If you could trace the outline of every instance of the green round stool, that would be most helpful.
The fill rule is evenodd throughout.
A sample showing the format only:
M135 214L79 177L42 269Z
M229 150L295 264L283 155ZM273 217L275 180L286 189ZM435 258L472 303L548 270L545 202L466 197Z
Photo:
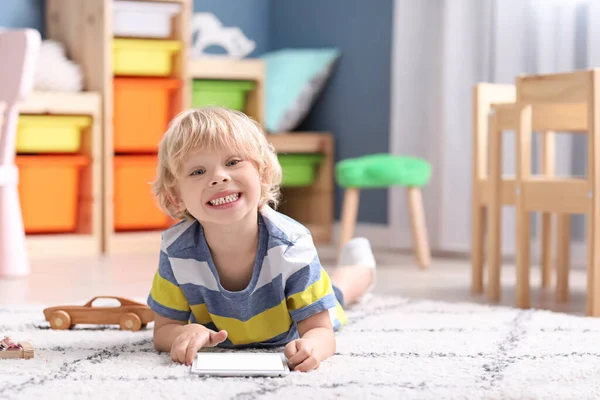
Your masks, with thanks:
M429 183L431 175L431 165L421 158L398 156L387 154L374 154L365 156L343 160L337 163L335 168L336 182L345 189L341 220L340 242L338 252L338 256L344 244L351 239L354 235L359 204L360 189L377 188L388 188L394 186L402 186L407 188L407 195L410 212L413 240L418 264L423 268L427 268L430 264L430 252L422 199L421 187Z

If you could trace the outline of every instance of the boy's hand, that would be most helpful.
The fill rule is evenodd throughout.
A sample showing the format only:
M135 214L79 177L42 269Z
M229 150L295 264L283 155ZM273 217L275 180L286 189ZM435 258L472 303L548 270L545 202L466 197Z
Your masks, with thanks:
M320 364L321 360L316 350L309 339L297 339L288 343L285 347L284 353L288 360L289 367L294 370L302 372L306 372L318 368Z
M184 363L188 366L192 364L195 357L199 349L203 347L213 347L226 340L228 335L227 331L223 330L215 332L199 324L190 324L185 327L183 332L176 338L172 345L170 354L171 358L174 362Z

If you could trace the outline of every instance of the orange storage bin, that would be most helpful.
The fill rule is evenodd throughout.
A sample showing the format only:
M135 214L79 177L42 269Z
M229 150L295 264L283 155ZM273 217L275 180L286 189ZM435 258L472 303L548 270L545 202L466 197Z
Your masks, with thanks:
M77 219L79 208L80 190L80 173L82 168L88 165L89 161L85 156L77 155L70 156L37 155L33 156L17 156L15 162L19 169L19 193L24 225L26 233L57 233L74 232L77 227Z
M114 151L118 153L142 153L155 152L159 142L164 134L170 120L179 110L174 109L174 93L181 85L181 81L175 79L161 78L114 78L113 84L114 90Z
M152 192L151 182L156 178L157 157L153 155L134 155L130 156L114 156L114 223L116 231L146 230L166 228L172 224L172 219L162 212L159 208Z

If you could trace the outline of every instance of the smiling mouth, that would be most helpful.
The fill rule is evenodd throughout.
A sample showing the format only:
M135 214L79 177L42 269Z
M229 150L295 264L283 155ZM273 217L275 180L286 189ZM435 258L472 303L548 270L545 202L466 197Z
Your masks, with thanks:
M212 200L207 203L211 205L212 206L218 206L236 202L237 201L238 201L241 196L241 193L234 193L227 196L215 199Z

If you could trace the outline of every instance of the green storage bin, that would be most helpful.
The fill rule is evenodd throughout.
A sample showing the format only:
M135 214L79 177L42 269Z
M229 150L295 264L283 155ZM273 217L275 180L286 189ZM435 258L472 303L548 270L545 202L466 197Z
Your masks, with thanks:
M282 182L281 187L298 187L309 186L314 182L317 168L324 158L324 155L320 154L280 154L277 156L282 167Z
M246 97L248 92L254 89L256 83L251 81L216 80L194 80L192 86L192 107L197 108L208 106L219 106L237 110L244 111L246 107Z

